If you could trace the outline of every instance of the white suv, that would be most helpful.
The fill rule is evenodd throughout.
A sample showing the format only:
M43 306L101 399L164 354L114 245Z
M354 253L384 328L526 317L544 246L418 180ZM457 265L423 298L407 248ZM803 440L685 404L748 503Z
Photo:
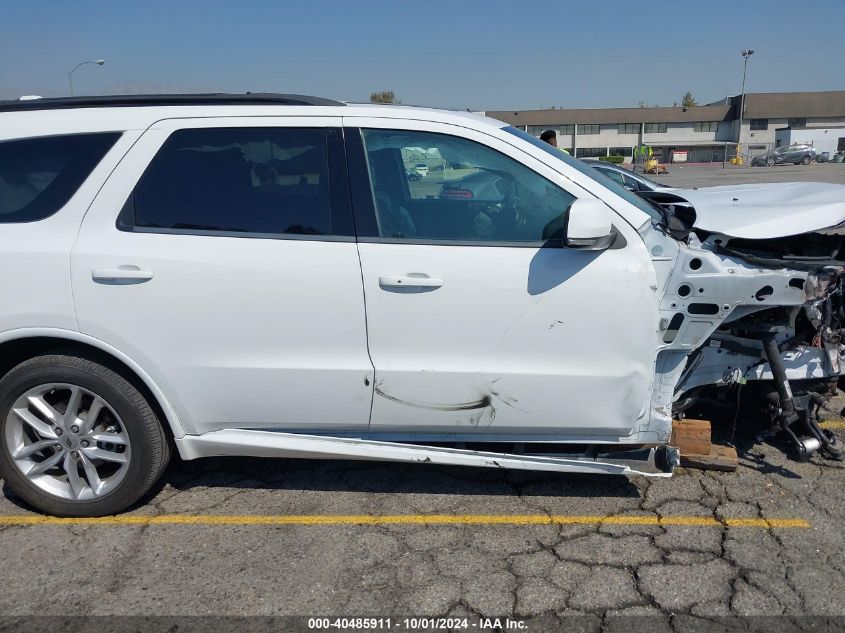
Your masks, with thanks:
M790 433L799 454L840 453L836 438L818 428L814 412L840 376L845 186L789 184L654 193L649 202L524 132L475 114L392 106L353 105L308 97L252 94L72 98L0 103L0 388L0 474L14 492L41 511L64 515L101 515L120 511L141 499L160 477L174 447L184 460L216 455L368 459L599 473L670 474L679 454L669 445L673 421L702 402L742 394L768 406L774 424ZM420 151L441 157L443 166L423 179L411 179Z

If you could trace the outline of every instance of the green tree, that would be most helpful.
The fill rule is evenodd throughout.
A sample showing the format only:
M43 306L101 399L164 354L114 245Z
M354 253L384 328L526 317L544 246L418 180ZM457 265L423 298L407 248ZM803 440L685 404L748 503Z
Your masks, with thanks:
M681 105L685 108L693 107L698 105L698 103L694 97L691 92L687 91L682 98Z
M385 104L396 104L397 100L393 91L380 91L371 93L370 98L370 102L374 103Z

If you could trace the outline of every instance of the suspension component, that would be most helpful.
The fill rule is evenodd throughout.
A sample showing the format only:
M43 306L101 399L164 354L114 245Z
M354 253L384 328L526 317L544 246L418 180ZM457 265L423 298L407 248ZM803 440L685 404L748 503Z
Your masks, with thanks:
M828 455L839 460L843 453L843 446L832 432L821 429L817 420L817 411L825 403L825 398L819 393L811 392L796 398L792 392L774 332L765 332L762 337L763 348L773 376L777 395L777 406L774 415L780 427L792 441L800 460L805 461L821 449ZM798 421L802 422L807 435L799 437L791 427ZM774 409L775 400L774 393L769 401L770 407Z

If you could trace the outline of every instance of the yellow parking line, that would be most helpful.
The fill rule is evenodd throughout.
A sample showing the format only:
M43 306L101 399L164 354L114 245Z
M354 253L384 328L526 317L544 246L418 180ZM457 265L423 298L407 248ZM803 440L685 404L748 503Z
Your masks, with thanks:
M835 420L828 420L820 423L821 428L833 430L840 430L845 429L845 419L839 419Z
M680 516L667 516L661 517L650 515L634 516L522 515L300 515L170 515L153 516L127 515L92 518L63 518L35 515L0 515L0 526L87 525L102 526L219 525L242 526L275 526L284 525L307 526L366 525L406 524L411 525L570 525L576 524L650 526L661 526L773 528L811 528L809 521L792 518L735 518L717 519L710 517Z

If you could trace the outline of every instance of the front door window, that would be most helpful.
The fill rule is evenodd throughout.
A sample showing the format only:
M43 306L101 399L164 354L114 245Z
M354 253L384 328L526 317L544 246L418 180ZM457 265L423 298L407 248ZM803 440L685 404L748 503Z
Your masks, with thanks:
M541 243L550 239L560 239L569 207L575 197L520 163L490 148L470 140L439 133L385 130L364 130L364 138L380 237L410 240Z

